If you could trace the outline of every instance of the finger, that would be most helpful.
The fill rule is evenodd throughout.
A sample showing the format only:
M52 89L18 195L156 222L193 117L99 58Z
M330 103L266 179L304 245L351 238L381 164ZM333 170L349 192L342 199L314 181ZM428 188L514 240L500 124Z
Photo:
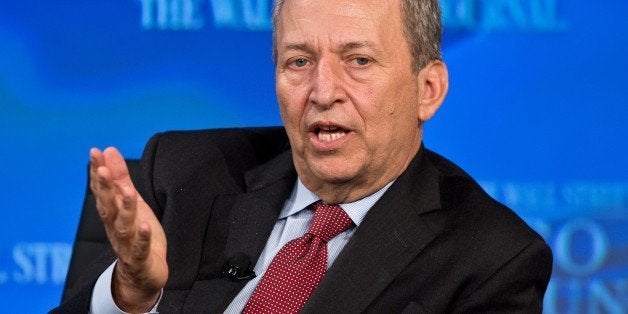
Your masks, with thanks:
M117 207L119 208L114 224L115 235L119 240L124 241L131 240L135 232L135 228L137 212L137 196L135 191L130 186L116 186L118 194L121 199Z
M96 169L96 174L97 182L94 184L97 186L94 192L96 203L96 207L102 220L105 224L105 227L109 227L116 217L118 213L118 206L116 200L116 193L114 189L113 182L111 182L111 176L110 171L107 167L101 166Z
M99 149L95 148L90 148L90 170L89 168L90 175L90 187L93 192L96 192L98 179L97 172L97 168L104 165L104 157L102 153Z
M114 147L108 147L103 151L103 155L106 166L111 170L112 179L115 181L120 181L124 184L131 184L129 173L124 158L118 150Z

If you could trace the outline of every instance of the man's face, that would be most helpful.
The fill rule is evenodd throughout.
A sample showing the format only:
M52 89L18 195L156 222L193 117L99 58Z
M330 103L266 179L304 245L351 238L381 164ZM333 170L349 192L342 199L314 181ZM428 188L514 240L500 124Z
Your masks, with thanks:
M419 148L421 137L419 118L419 93L418 75L412 72L411 55L403 30L401 7L399 1L366 0L287 0L282 8L276 31L277 64L276 69L276 88L282 119L290 140L294 162L299 176L306 186L328 202L344 202L353 201L375 192L403 172Z

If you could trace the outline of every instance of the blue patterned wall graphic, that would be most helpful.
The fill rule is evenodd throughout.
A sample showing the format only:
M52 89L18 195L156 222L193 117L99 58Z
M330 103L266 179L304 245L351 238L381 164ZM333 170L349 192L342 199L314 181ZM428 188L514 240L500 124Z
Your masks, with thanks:
M271 0L119 0L69 1L10 0L0 2L0 143L0 208L6 217L0 222L0 307L11 312L43 313L59 302L85 190L89 147L115 145L128 157L139 157L149 135L162 130L280 124L273 83ZM425 145L455 161L479 180L487 192L519 213L551 244L555 256L554 275L545 300L545 313L628 313L628 147L627 142L628 94L626 86L628 39L625 0L608 0L593 4L582 0L441 0L445 29L443 54L451 75L450 95L434 120L427 123Z

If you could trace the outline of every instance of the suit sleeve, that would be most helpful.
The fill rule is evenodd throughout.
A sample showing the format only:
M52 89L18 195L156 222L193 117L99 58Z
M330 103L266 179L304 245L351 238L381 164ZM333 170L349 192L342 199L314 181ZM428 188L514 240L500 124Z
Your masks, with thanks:
M539 240L531 243L504 264L498 266L497 270L493 273L470 294L462 299L454 309L454 313L542 313L543 297L551 275L552 267L552 255L548 246L543 241Z

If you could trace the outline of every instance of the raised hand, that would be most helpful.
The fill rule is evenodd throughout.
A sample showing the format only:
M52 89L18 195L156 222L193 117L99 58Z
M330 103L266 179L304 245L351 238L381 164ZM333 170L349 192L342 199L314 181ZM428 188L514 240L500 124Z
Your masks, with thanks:
M108 238L118 258L113 278L112 291L116 305L126 312L147 312L154 306L168 278L168 268L166 260L166 238L162 227L152 211L134 187L123 157L117 149L110 147L102 151L95 148L90 149L90 186L95 196L97 209L104 224Z

